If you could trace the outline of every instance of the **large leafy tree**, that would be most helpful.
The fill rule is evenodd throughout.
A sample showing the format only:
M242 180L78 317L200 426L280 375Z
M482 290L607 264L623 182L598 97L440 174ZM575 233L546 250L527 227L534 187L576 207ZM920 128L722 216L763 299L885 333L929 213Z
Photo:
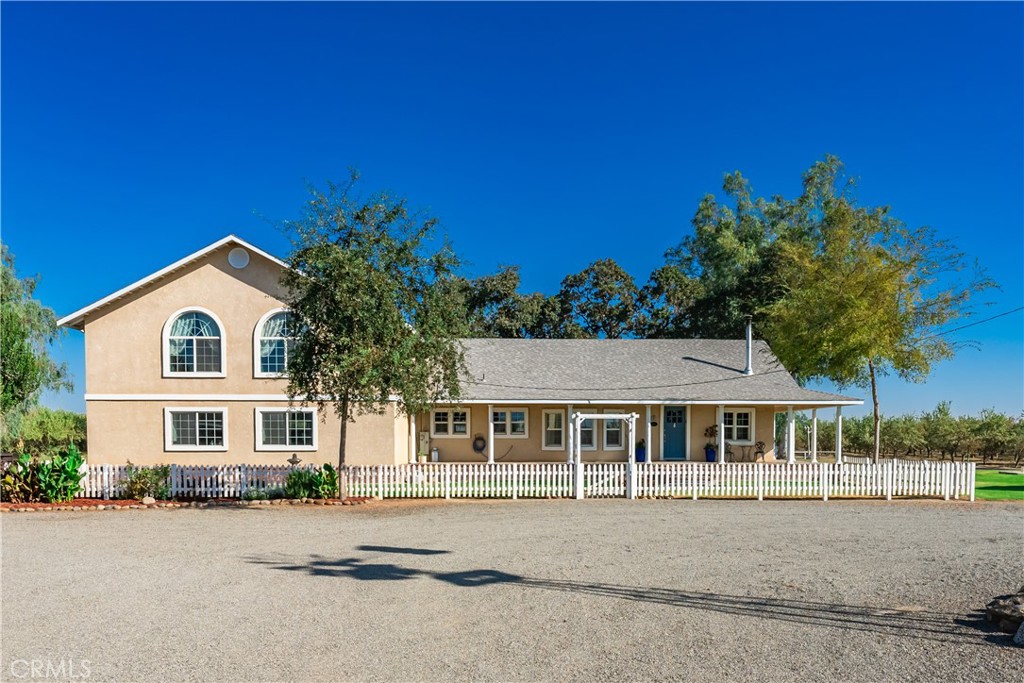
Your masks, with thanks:
M2 245L2 273L0 281L0 378L2 385L0 396L0 410L8 427L29 408L36 404L43 390L70 390L72 385L65 365L57 362L49 355L48 346L57 339L60 333L53 311L34 298L37 278L19 278L15 270L14 258L6 245Z
M877 377L892 373L907 381L924 381L934 363L953 356L960 343L941 333L943 326L971 315L971 300L994 283L949 242L939 238L931 228L911 229L891 215L888 207L859 207L840 160L829 156L805 173L803 193L788 213L794 225L778 243L777 275L784 293L768 307L762 329L780 360L799 380L828 379L840 385L870 387L873 404L873 450L876 461L880 450L880 414Z
M767 199L753 197L749 181L738 171L725 176L723 187L726 200L722 202L709 194L702 199L691 222L694 234L684 237L678 245L666 252L666 267L654 273L647 290L656 299L667 295L677 301L672 312L651 310L648 336L718 338L734 338L743 333L743 315L752 314L759 320L762 312L778 298L780 292L774 266L779 239L787 237L792 228L793 205L779 197Z
M632 277L613 260L607 258L596 261L579 273L569 275L563 281L558 297L563 322L560 336L564 338L619 338L631 336L634 330L638 307L639 290Z
M458 400L465 365L459 338L465 335L463 294L453 276L458 263L449 245L433 241L437 220L410 210L405 200L383 192L364 199L354 193L358 177L356 173L343 185L329 184L324 192L313 188L303 217L285 224L294 241L284 278L289 309L298 317L299 331L289 365L289 396L321 407L332 406L340 420L339 469L345 466L348 423L361 413L382 413L397 395L399 409L410 415L428 409L431 404Z
M518 291L520 283L519 267L515 266L502 266L496 274L482 276L472 280L459 280L457 285L465 302L470 335L476 337L519 338L550 338L559 336L562 325L562 304L557 296L547 296L540 293L522 294Z

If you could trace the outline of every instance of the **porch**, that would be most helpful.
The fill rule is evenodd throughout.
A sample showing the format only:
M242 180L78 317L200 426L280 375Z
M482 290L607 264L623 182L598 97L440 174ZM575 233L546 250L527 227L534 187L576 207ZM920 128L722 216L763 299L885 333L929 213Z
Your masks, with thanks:
M439 405L432 411L411 416L409 462L495 463L618 462L734 462L741 463L786 461L795 464L796 413L809 410L811 418L809 457L812 462L818 462L818 411L834 412L837 424L835 443L827 444L828 452L835 452L837 463L842 461L842 408L860 401L799 403L755 402L636 402L592 401L582 405L569 402L519 403L469 403L461 405ZM775 418L778 413L786 414L788 427L778 440ZM573 417L583 415L578 428ZM783 446L778 454L774 448L777 442Z

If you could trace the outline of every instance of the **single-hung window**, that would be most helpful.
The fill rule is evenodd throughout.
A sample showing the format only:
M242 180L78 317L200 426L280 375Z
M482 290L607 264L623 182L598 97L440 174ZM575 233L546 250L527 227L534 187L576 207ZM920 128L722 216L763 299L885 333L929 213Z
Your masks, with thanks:
M506 409L496 410L492 412L492 419L494 426L494 432L496 436L520 438L528 438L528 410L524 408L508 408Z
M753 429L753 411L747 410L723 411L724 437L726 441L737 442L752 442Z
M256 408L257 450L317 450L316 413L314 409Z
M580 448L583 450L595 450L596 446L594 428L594 419L583 419L580 425Z
M258 359L257 376L270 377L283 375L287 373L289 359L294 347L296 333L295 326L295 315L287 311L280 311L271 315L259 326L258 335Z
M213 409L203 408L166 408L165 413L165 450L174 451L222 451L227 449L227 424L226 409L220 408Z
M544 439L542 448L545 450L564 450L564 413L560 410L544 410L543 415Z
M441 438L452 437L467 438L469 434L469 415L468 411L462 410L455 410L440 409L432 411L432 436Z
M210 314L197 310L191 310L180 313L165 327L166 337L164 344L164 363L165 373L169 375L217 376L223 376L223 353L222 349L223 335L220 325Z
M620 450L624 448L623 435L623 421L618 419L606 419L604 422L604 450Z

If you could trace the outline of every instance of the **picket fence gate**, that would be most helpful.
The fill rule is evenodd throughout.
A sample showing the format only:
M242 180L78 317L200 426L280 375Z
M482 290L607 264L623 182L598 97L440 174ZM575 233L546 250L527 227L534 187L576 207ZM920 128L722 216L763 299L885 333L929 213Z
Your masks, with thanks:
M974 500L975 463L889 460L879 463L706 463L702 462L600 463L521 463L419 463L395 465L348 466L342 473L347 495L386 498L742 498L762 500L766 498L852 498L932 497ZM315 466L261 465L170 465L170 496L177 498L242 497L247 490L283 487L289 471ZM129 473L128 465L89 465L78 497L110 499L122 495L122 483Z

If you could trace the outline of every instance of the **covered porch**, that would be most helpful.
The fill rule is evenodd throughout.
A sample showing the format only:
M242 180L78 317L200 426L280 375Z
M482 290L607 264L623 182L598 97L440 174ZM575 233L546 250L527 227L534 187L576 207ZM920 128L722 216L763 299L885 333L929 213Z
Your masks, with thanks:
M614 402L472 403L436 406L431 412L411 416L409 462L484 462L488 463L573 462L762 462L795 461L796 415L803 410L810 414L809 460L818 462L819 446L817 423L819 415L834 416L837 424L835 441L821 446L842 460L842 407L860 402L853 400L779 403L773 401L749 402ZM776 414L786 414L784 434L776 435ZM776 442L783 446L776 454Z

